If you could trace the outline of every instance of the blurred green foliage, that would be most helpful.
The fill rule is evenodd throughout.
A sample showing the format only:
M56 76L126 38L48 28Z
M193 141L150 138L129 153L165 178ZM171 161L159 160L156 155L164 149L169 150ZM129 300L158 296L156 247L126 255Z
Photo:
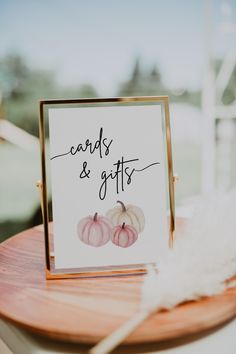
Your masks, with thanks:
M63 98L70 98L97 97L97 92L90 84L84 84L77 87L69 87L67 88L61 87L57 84L55 72L46 70L33 69L29 67L24 59L18 55L8 55L0 60L0 91L2 94L4 101L5 117L10 121L33 135L38 136L38 99Z
M229 105L233 103L236 99L236 65L235 65L227 86L223 93L222 99L221 100L224 105ZM214 61L214 66L216 74L216 75L218 74L222 64L222 60L219 59Z
M161 73L156 65L149 69L143 69L138 58L137 58L134 64L132 72L129 79L121 84L118 90L118 96L135 96L142 95L146 96L151 95L168 95L171 102L183 102L195 105L200 107L200 91L192 92L186 89L181 88L173 91L166 87L163 83Z
M38 137L38 124L37 120L38 114L38 107L37 103L39 99L48 98L71 98L98 97L96 90L89 84L84 84L73 87L60 87L57 82L55 72L47 70L32 69L27 63L24 58L18 55L8 55L0 60L0 90L4 98L6 118L15 124ZM171 102L186 102L200 106L200 92L191 92L185 89L180 89L174 92L165 87L162 81L160 70L155 66L148 71L142 70L139 59L136 59L130 78L125 82L121 83L117 90L117 96L154 95L169 95Z
M48 98L72 98L99 97L96 89L89 84L84 84L72 87L60 87L56 80L56 74L54 71L33 69L29 66L24 58L17 54L15 55L8 55L0 60L0 92L4 99L6 118L35 136L38 136L38 107L37 103L39 99ZM183 88L178 90L173 91L167 88L163 83L161 74L156 65L148 70L142 68L139 59L136 59L130 76L125 82L121 83L117 90L117 96L154 95L168 95L171 102L186 102L200 107L201 96L200 98L200 91L193 92ZM236 98L236 68L235 68L223 96L222 101L225 104L231 104ZM218 72L222 62L221 60L215 60L215 71Z

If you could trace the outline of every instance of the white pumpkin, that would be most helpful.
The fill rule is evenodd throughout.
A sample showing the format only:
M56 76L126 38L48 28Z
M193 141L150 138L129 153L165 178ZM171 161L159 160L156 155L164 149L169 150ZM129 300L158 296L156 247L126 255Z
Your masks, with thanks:
M121 201L116 201L121 205L114 207L115 208L109 210L106 214L107 218L109 218L114 226L121 225L124 223L128 225L132 225L138 232L139 233L143 231L144 229L145 223L145 219L143 211L139 207L129 204L125 206L123 202Z

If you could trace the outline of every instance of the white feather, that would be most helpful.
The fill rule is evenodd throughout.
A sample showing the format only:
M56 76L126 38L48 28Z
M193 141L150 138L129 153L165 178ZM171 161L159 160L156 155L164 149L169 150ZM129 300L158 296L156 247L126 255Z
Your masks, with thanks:
M160 309L169 309L187 300L196 300L201 297L214 295L226 290L226 280L236 275L236 190L229 195L217 196L206 201L199 205L192 218L187 224L185 230L182 234L178 235L174 245L174 249L169 251L161 260L157 265L158 271L157 275L153 270L149 270L143 285L142 294L141 308L153 311Z
M188 222L185 230L182 234L178 235L174 245L174 249L165 254L159 263L154 267L148 266L148 272L143 282L140 306L140 311L122 326L90 350L89 354L107 354L113 349L143 321L153 312L162 309L170 309L187 300L196 300L201 297L214 295L224 291L227 287L236 286L236 281L226 283L225 281L236 275L236 191L228 195L213 198L201 204L196 211L192 219Z

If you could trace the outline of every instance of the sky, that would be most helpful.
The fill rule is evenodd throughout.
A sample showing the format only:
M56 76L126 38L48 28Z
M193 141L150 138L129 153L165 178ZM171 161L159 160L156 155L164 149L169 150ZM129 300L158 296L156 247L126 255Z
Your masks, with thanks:
M206 0L144 0L86 0L20 0L0 0L0 57L10 53L18 53L24 56L30 65L35 68L42 68L55 70L59 83L63 85L77 85L88 82L94 85L100 94L112 96L119 84L126 80L130 76L135 58L139 57L144 68L149 69L156 65L161 71L164 83L171 88L188 88L194 90L200 88L203 79L205 56L204 8ZM223 0L212 0L213 39L212 44L214 56L222 56L234 44L235 34L227 35L220 33L219 29L223 16L221 12ZM236 0L229 0L232 6L232 18L236 23ZM227 15L227 5L223 12Z

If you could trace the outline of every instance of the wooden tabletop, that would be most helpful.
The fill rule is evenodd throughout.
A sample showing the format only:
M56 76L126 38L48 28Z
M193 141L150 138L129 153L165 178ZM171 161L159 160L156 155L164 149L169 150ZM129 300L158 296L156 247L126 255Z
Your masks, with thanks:
M138 309L143 276L135 276L104 278L45 280L43 227L36 227L25 231L7 240L0 245L0 315L15 324L34 332L50 337L73 342L94 343L105 337L133 315ZM194 334L208 330L236 316L236 288L232 288L223 294L195 302L186 303L169 312L163 311L155 314L148 319L127 338L125 343L141 343L154 342L172 339Z

